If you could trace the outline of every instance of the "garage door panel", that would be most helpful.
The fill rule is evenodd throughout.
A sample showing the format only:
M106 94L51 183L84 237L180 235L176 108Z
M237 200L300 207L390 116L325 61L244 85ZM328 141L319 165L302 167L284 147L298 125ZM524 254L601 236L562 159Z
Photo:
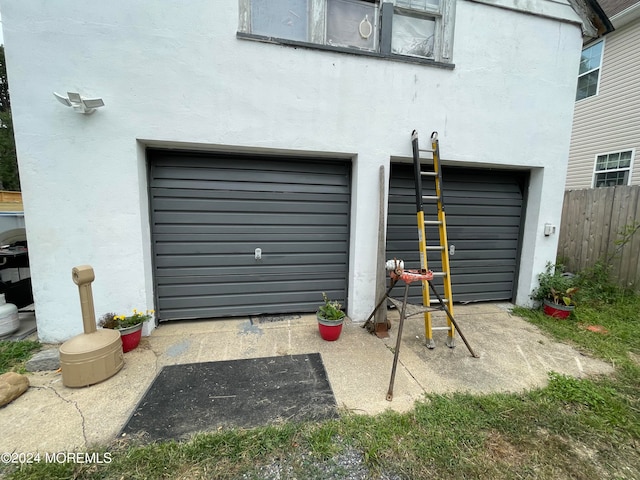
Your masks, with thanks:
M229 266L244 267L251 266L256 270L261 269L265 270L272 266L285 265L290 266L303 265L309 267L321 264L343 264L347 257L346 253L336 252L331 252L310 254L304 253L289 253L283 254L264 252L261 260L257 261L254 256L254 252L234 255L227 254L213 255L172 255L158 256L156 259L156 264L158 268L180 267L213 267L218 266L222 267Z
M294 311L298 312L315 311L322 301L322 297L318 291L308 292L295 290L284 295L282 291L267 293L259 293L252 290L247 290L233 294L217 295L193 295L182 297L160 297L159 305L161 310L168 309L178 309L228 307L237 307L244 316L247 312L256 313L274 313L271 307L278 306L276 312L281 313ZM339 281L335 281L335 291L341 291ZM293 310L286 304L293 304L298 310ZM302 304L306 308L299 309ZM331 291L331 288L325 289Z
M187 235L230 234L236 234L237 236L258 234L254 225L241 224L227 225L197 224L193 225L183 224L154 224L154 234L160 234L170 235L174 234ZM327 225L323 226L313 225L297 225L287 228L281 225L269 225L261 224L259 231L265 233L265 235L271 235L277 231L286 232L296 234L343 234L348 231L348 226L342 225Z
M341 161L213 154L151 150L149 154L151 169L150 187L153 225L154 268L160 320L316 310L323 290L342 302L346 297L350 200L349 164ZM255 259L255 248L261 248L262 258Z
M297 201L292 199L282 200L279 195L277 200L260 198L252 199L246 198L238 199L234 198L230 199L222 195L217 198L198 199L188 198L157 198L155 204L158 213L171 212L207 212L213 209L218 212L278 212L282 214L287 213L300 213L313 214L318 208L318 203L322 204L323 210L328 213L347 214L344 202L322 202L321 200L309 201L302 194Z
M315 224L336 223L340 224L345 222L345 215L339 215L325 214L317 212L306 214L270 214L258 215L258 211L245 213L233 212L157 212L157 222L161 224L216 224L239 225L245 224L260 225L282 224L286 225Z
M488 184L484 181L492 175L484 172L481 180L472 181L464 181L459 172L452 173L450 168L444 167L443 182L446 188L444 192L444 198L472 198L494 203L500 200L507 200L512 201L517 196L521 196L522 190L519 184L513 183L512 179L498 177L505 173L495 173L492 184ZM397 196L411 197L411 192L414 187L413 179L404 178L400 179L395 178L395 182L389 189L390 195ZM423 179L423 194L426 195L436 192L432 182L427 179ZM405 166L399 167L408 171L414 168Z
M308 192L337 194L344 193L343 185L339 184L335 185L317 183L309 184L298 184L281 186L274 184L259 182L255 184L244 182L230 182L225 185L237 191L242 191L277 192L281 191L292 192L299 192L303 193ZM217 189L223 188L223 182L212 182L204 180L178 180L172 181L167 180L165 181L158 181L154 186L159 187L170 188L172 184L175 188L188 189L205 190L210 187Z
M483 278L478 278L477 281L473 281L465 284L464 283L456 282L456 286L460 289L465 289L465 298L459 298L458 301L469 301L470 297L475 296L476 300L483 293L487 296L493 295L497 298L492 298L489 300L499 300L502 298L498 298L500 293L511 288L512 282L513 281L509 280L502 282L493 282L487 281ZM455 296L453 301L456 301Z
M501 239L518 240L520 233L519 225L509 225L505 226L503 221L503 225L493 227L487 226L470 229L469 225L459 226L450 226L449 224L447 229L450 235L457 239L456 248L461 240L466 240Z
M276 278L271 282L262 282L252 286L253 278L246 278L247 282L242 282L239 277L229 276L213 282L205 282L193 284L187 284L159 285L158 292L162 297L171 298L185 298L211 295L211 291L220 296L234 295L249 289L254 294L273 293L280 294L284 291L291 291L304 292L316 297L316 306L322 302L321 292L330 285L325 281L331 278L311 278L307 279L303 277L291 278Z
M217 275L222 276L245 276L249 278L253 278L257 281L275 281L282 278L300 276L314 275L314 278L325 278L323 274L330 273L332 278L344 278L344 265L339 263L319 263L321 264L285 265L281 264L270 266L268 270L262 269L262 271L256 269L254 265L247 266L229 265L219 265L209 266L156 268L156 283L161 285L164 277L170 282L181 278L190 279L194 282L198 282L200 278L213 276Z
M153 188L153 194L155 199L173 198L185 199L212 200L226 199L244 201L263 201L265 198L265 193L248 190L234 191L225 189L221 190L203 190L172 188ZM326 192L316 193L306 191L301 194L300 192L278 192L277 200L296 202L302 200L310 202L317 202L342 204L349 201L349 194L345 194L343 189L338 192L328 195Z
M443 167L443 192L447 223L448 244L455 245L455 254L449 257L454 301L504 300L512 298L517 266L521 228L524 177L521 173L490 170L480 170ZM415 207L415 195L412 165L393 164L391 170L387 240L387 258L402 258L408 268L420 268ZM427 245L439 245L439 237L437 227L426 227ZM428 252L429 268L435 271L441 271L440 253ZM422 303L421 286L417 284L410 287L409 294L412 302ZM425 203L425 220L435 219L437 215L436 203ZM432 181L423 180L425 195L433 195ZM433 283L440 286L443 280L436 278Z
M282 227L266 232L256 232L255 228L251 226L236 232L188 233L181 232L171 233L156 233L154 238L157 245L168 244L166 245L196 242L223 242L221 243L230 242L246 244L253 242L260 241L266 244L281 242L344 242L345 234L348 233L346 228L341 228L340 231L326 231L327 229L315 225L313 229L291 228L287 229ZM239 232L242 240L238 242Z
M331 162L338 163L331 160L324 161L313 158L298 157L294 159L288 156L264 155L252 155L229 153L209 153L184 151L176 152L165 150L150 149L155 165L163 168L154 174L154 178L178 179L183 177L196 178L203 174L215 177L219 175L226 175L230 172L244 171L251 175L254 171L266 172L303 173L320 177L329 176L333 173L327 169L327 164ZM203 158L207 158L207 163L203 164ZM211 168L215 168L215 173L211 173ZM179 158L179 165L175 160ZM264 161L268 159L268 164Z
M475 233L475 230L467 226L461 229L448 228L449 245L455 245L456 254L468 249L475 249L475 244L479 241L483 241L483 248L504 248L511 247L514 241L518 241L518 232L508 231L496 231L486 230ZM394 250L406 250L417 249L418 241L412 239L408 240L405 238L416 236L415 230L406 231L404 237L395 236L388 239L387 248ZM427 233L426 238L427 244L439 245L439 239L437 234L431 234ZM500 244L496 247L494 242L500 242Z
M220 306L220 305L200 307L196 308L191 305L179 308L172 308L166 305L158 308L158 310L162 309L166 318L174 320L205 319L215 319L223 317L245 316L278 313L305 312L310 311L314 304L317 309L318 302L307 301L295 302L291 299L286 299L286 302L267 304L269 305L253 304L235 304L228 306ZM337 298L334 294L331 298Z
M210 242L159 243L156 247L157 256L170 255L178 256L183 255L185 251L190 252L186 255L200 255L213 254L211 255L230 254L250 255L254 261L255 247L261 248L263 256L268 257L273 254L295 254L304 253L308 254L321 253L341 253L345 251L345 242L309 241L304 242L298 241L264 242L251 241L253 242L236 242L232 243Z
M269 284L291 281L297 279L304 282L321 281L335 279L339 266L326 266L326 268L313 269L314 274L313 277L306 275L304 271L300 268L291 273L289 268L283 268L279 271L255 273L254 269L242 268L230 271L223 275L213 274L208 274L204 271L190 277L186 275L170 276L167 275L158 277L157 284L158 288L174 286L211 284L216 285L230 283L249 283L253 280L258 279L262 282ZM258 288L262 288L261 284Z
M460 226L464 227L470 225L484 226L493 225L502 227L509 226L519 228L520 224L520 215L515 214L522 208L507 208L499 207L495 209L491 208L483 207L479 209L473 208L452 207L451 205L445 205L445 210L447 217L447 223L448 227L453 228ZM412 207L406 206L404 211L399 212L397 208L389 208L389 225L401 227L406 227L417 228L415 206L415 197L411 199L392 199L392 201L399 201L414 202ZM433 217L437 216L437 212L435 208L430 208L428 206L424 209L426 217ZM467 201L473 201L469 199Z

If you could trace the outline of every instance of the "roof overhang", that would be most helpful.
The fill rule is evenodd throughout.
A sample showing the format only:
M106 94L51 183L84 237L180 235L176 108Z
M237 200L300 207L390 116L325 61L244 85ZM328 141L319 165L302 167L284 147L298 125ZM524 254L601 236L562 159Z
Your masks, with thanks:
M569 0L569 2L578 15L581 17L583 26L583 34L586 43L594 39L601 37L614 30L614 26L602 8L596 0Z

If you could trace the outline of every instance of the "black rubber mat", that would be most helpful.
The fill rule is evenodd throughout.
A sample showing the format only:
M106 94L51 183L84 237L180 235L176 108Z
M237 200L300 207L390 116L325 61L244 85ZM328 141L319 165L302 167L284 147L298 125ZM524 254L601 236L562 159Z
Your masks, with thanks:
M337 417L336 403L319 353L309 354L165 366L160 372L135 409L121 433L136 436L152 441L158 440L183 439L197 432L213 431L221 427L242 427L246 428L289 421L323 420Z

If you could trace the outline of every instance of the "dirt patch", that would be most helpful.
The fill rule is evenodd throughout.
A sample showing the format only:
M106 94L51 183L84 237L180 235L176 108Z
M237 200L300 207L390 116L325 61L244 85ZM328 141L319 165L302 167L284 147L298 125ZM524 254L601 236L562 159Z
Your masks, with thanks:
M640 365L640 355L630 352L628 352L628 354L631 360L637 364Z
M485 441L485 445L487 454L493 461L512 466L517 466L525 464L527 460L527 455L522 449L517 447L504 438L502 434L493 430L489 432Z

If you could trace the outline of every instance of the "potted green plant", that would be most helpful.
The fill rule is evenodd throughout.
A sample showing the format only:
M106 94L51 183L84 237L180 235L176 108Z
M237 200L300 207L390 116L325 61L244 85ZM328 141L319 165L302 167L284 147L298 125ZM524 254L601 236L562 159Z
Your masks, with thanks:
M531 296L535 300L542 302L544 313L555 318L567 318L575 308L576 304L575 297L579 289L575 285L575 279L573 275L564 272L564 266L560 264L554 264L548 263L544 272L538 275L539 286L534 291Z
M318 307L317 318L320 335L325 341L334 341L338 339L341 333L344 320L346 315L342 309L342 305L337 301L331 301L327 296L324 291L322 295L324 303Z
M123 352L127 352L136 348L140 342L143 323L151 318L154 312L153 310L149 310L142 312L134 309L132 315L118 315L114 313L107 313L102 316L99 321L98 326L105 328L119 330L123 346Z

